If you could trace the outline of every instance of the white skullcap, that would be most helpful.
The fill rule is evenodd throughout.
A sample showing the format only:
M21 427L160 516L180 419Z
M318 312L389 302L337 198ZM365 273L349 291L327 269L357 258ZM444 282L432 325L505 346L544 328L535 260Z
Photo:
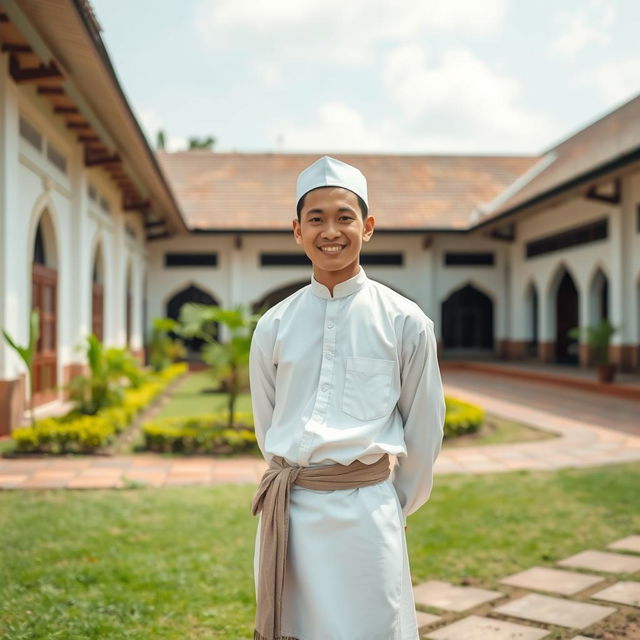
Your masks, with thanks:
M302 197L311 190L321 187L327 187L331 186L344 188L358 195L368 205L367 184L365 176L356 168L339 160L327 156L323 156L301 172L298 177L296 191L296 202L299 202Z

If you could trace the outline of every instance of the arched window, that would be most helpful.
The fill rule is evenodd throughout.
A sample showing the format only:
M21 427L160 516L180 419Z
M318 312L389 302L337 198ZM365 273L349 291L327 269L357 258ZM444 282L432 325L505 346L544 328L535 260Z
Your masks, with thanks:
M555 294L555 315L556 333L555 348L556 362L564 364L577 364L579 356L578 341L569 335L572 328L579 326L579 319L578 292L573 279L567 270L564 271L558 282Z

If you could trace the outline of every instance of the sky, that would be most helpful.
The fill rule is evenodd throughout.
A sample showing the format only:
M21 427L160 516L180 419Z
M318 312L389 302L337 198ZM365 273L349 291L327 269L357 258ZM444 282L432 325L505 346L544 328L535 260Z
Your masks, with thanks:
M185 148L189 137L215 137L217 151L270 152L345 152L415 154L539 154L640 92L640 0L274 0L90 0L103 29L102 36L128 100L153 145L159 129L165 130L170 151Z

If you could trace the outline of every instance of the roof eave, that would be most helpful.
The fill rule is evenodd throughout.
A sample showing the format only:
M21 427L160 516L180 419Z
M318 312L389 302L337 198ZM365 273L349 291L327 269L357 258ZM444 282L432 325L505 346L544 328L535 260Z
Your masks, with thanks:
M501 222L513 215L540 204L564 193L581 187L590 182L597 180L634 162L640 162L640 146L632 151L600 165L559 184L554 187L534 196L523 202L497 214L475 223L469 230L474 231L497 222Z

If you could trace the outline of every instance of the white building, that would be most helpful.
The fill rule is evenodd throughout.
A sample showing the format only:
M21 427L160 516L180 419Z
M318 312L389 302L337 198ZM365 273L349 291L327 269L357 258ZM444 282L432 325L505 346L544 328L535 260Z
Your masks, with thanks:
M110 345L128 345L142 357L145 330L154 316L176 315L184 301L212 302L225 306L270 304L309 281L309 265L291 236L296 174L318 155L213 153L202 151L160 155L158 164L127 104L100 39L98 24L84 0L0 0L0 325L21 343L26 342L30 308L40 308L42 335L37 353L35 398L38 405L62 397L61 385L84 368L77 347L92 330ZM612 357L627 371L640 367L640 99L634 99L538 157L337 155L362 169L369 181L371 211L378 220L377 231L362 257L368 274L416 301L435 321L444 355L468 353L588 365L589 350L567 338L570 327L591 325L606 315L619 330L613 338ZM0 435L19 425L27 393L22 363L2 340L0 344Z

